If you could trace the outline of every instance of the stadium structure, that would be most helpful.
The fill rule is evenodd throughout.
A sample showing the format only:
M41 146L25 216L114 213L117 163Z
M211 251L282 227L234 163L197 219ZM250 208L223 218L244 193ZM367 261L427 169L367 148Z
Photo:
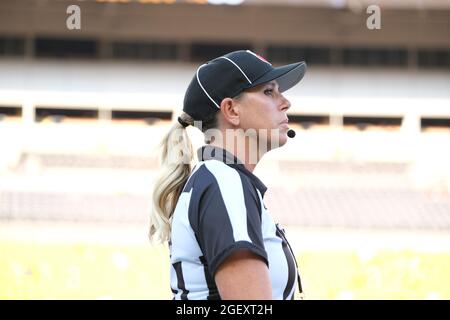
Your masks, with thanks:
M276 64L305 60L310 68L302 84L285 93L293 104L288 115L298 135L284 147L268 154L257 170L269 185L268 201L274 214L285 223L306 226L429 228L446 229L450 228L450 6L444 1L244 1L218 5L201 1L5 1L0 4L0 140L1 152L0 219L96 220L145 221L149 207L149 195L157 167L157 143L181 110L183 95L198 63L236 49L251 49ZM381 8L381 29L367 29L367 7L373 2ZM69 30L66 24L69 15L66 10L72 3L80 6L81 29ZM190 130L196 146L202 143L201 133Z

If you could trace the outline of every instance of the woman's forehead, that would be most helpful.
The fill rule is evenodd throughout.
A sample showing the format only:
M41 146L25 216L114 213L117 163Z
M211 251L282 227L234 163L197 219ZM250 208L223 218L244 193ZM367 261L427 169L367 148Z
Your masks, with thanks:
M269 82L262 85L272 85L278 87L278 84L276 80L273 80Z
M265 87L267 86L271 86L277 88L278 88L278 84L276 80L272 80L272 81L256 86L255 87L244 90L244 91L248 92L252 92L260 90Z

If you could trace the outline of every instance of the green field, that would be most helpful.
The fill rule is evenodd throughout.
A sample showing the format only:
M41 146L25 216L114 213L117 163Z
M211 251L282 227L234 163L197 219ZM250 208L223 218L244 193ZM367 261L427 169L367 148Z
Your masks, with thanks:
M131 245L125 246L92 244L33 244L25 242L0 241L0 299L170 299L168 251L164 246L153 247L149 245ZM361 260L356 252L346 251L298 252L298 257L307 299L450 299L450 252L438 253L423 253L408 251L379 251L368 259Z

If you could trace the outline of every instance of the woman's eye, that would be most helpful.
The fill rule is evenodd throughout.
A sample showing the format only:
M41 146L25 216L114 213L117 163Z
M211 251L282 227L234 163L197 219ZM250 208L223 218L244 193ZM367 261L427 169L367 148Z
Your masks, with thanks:
M265 91L264 89L264 94L268 95L266 94L268 94L272 95L273 91L273 89L266 89Z

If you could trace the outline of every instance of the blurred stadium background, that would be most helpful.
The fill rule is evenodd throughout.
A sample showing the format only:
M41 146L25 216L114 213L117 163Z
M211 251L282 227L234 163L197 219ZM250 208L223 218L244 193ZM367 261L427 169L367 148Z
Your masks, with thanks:
M147 239L147 222L152 186L158 167L157 144L181 109L183 95L198 63L235 49L250 48L276 64L306 60L310 68L302 83L285 94L293 103L288 115L298 134L287 145L266 155L255 172L269 187L266 204L276 220L285 226L299 260L307 299L450 299L450 3L445 0L422 1L404 0L381 1L343 0L254 0L238 1L88 0L84 1L2 0L0 4L0 299L170 299L168 251L164 246L151 246ZM367 8L371 3L381 6L381 30L366 29ZM74 4L81 8L81 30L66 29L67 7ZM195 147L202 145L202 134L189 128Z

